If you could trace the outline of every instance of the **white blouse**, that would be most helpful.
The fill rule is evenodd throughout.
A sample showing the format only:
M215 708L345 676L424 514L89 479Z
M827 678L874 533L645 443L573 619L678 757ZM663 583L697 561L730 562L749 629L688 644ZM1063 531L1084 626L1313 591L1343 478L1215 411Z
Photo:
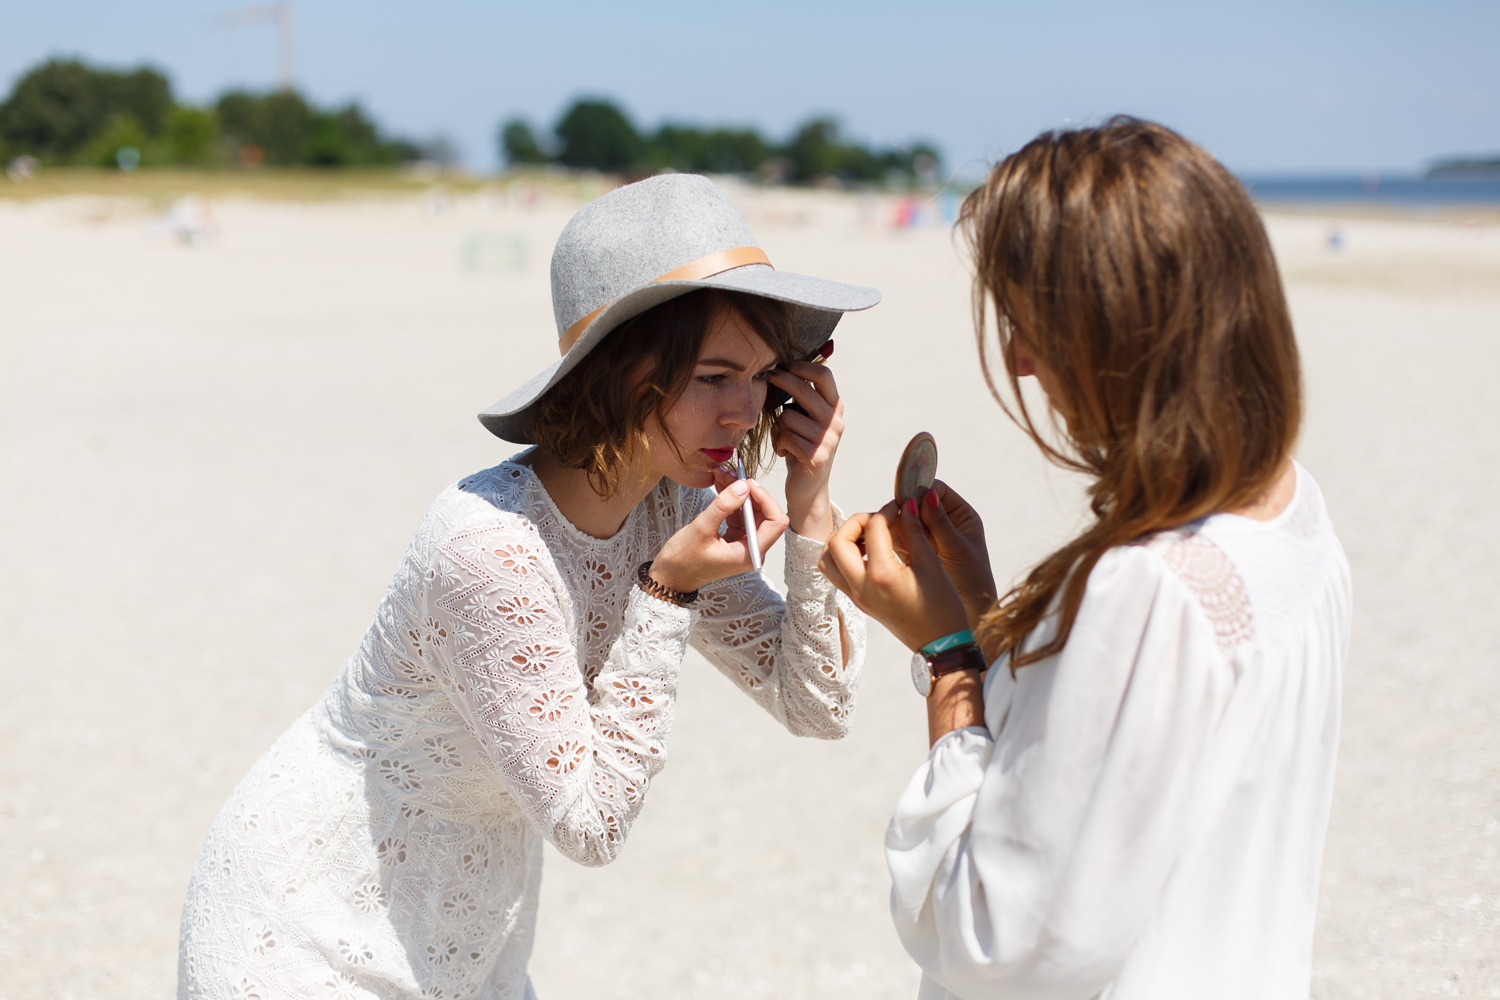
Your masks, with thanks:
M893 916L905 946L924 971L920 1000L1011 998L1143 1000L1266 1000L1308 996L1318 875L1329 812L1338 733L1341 676L1349 633L1351 589L1348 566L1311 476L1299 467L1296 496L1271 522L1221 514L1106 553L1092 573L1072 632L1062 652L1015 672L1002 657L985 676L985 725L958 730L939 739L897 805L887 833ZM1023 647L1035 649L1056 633L1049 618Z
M602 865L617 857L666 754L680 665L689 642L794 734L837 739L850 724L865 635L862 617L816 569L823 545L786 534L786 599L755 573L706 586L690 610L647 596L634 586L636 569L711 501L712 493L661 482L609 540L590 537L565 520L530 467L509 461L456 483L437 498L412 543L360 647L320 701L285 733L239 784L213 824L189 886L181 923L178 997L276 1000L308 996L346 1000L522 1000L533 995L526 972L536 915L544 841L580 865ZM841 662L840 613L851 646Z

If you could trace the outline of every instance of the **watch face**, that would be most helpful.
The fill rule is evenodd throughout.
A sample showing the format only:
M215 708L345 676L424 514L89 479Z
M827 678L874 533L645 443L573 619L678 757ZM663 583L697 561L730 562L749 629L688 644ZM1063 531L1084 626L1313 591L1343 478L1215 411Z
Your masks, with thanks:
M932 689L933 681L932 674L927 658L923 653L918 652L913 654L911 665L911 672L912 680L918 694L924 698L928 696Z

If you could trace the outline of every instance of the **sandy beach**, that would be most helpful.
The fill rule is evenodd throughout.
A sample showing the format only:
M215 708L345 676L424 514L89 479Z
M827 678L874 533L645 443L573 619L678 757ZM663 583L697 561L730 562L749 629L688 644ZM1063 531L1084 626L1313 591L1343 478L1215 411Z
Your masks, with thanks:
M234 783L279 733L321 693L354 647L429 501L445 485L516 450L484 433L473 415L556 355L546 269L553 239L579 201L559 193L498 189L304 201L225 196L194 204L100 195L0 201L0 671L11 708L0 716L0 1000L151 1000L174 995L178 908L202 835ZM1312 993L1316 998L1500 997L1500 656L1495 610L1500 574L1500 223L1490 216L1370 216L1268 212L1305 358L1309 411L1299 458L1320 482L1353 568L1356 602L1339 777L1325 864ZM836 744L794 740L694 655L685 666L669 759L620 862L594 871L549 854L532 975L542 1000L843 997L911 1000L919 976L890 929L881 843L889 809L926 750L922 709L906 677L907 652L875 626L853 736ZM932 431L941 447L940 473L982 510L998 576L1016 575L1081 521L1077 482L1047 466L990 399L975 363L967 270L944 224L895 228L893 199L734 187L730 190L776 266L882 288L884 304L842 324L834 363L849 415L833 493L846 510L875 508L889 498L895 455L915 430Z

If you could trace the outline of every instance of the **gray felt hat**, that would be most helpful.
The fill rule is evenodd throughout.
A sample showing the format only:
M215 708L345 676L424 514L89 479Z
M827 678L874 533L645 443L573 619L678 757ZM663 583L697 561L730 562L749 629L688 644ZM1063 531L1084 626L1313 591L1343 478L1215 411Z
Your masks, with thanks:
M587 204L566 224L553 251L551 267L552 299L562 358L478 415L484 426L500 438L525 444L533 440L529 430L531 408L614 328L654 306L699 288L716 288L765 296L794 305L794 331L798 344L808 352L825 342L845 311L868 309L881 299L877 290L775 270L724 193L704 176L670 173L621 187Z

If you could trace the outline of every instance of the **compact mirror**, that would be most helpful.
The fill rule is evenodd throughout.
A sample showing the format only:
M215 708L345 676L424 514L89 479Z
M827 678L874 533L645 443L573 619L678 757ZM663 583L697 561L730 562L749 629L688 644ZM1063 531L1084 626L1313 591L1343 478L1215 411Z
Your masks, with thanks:
M937 450L934 439L930 433L918 432L904 448L899 462L895 482L895 496L898 503L903 504L909 499L917 499L922 492L931 487L935 479L937 463Z

